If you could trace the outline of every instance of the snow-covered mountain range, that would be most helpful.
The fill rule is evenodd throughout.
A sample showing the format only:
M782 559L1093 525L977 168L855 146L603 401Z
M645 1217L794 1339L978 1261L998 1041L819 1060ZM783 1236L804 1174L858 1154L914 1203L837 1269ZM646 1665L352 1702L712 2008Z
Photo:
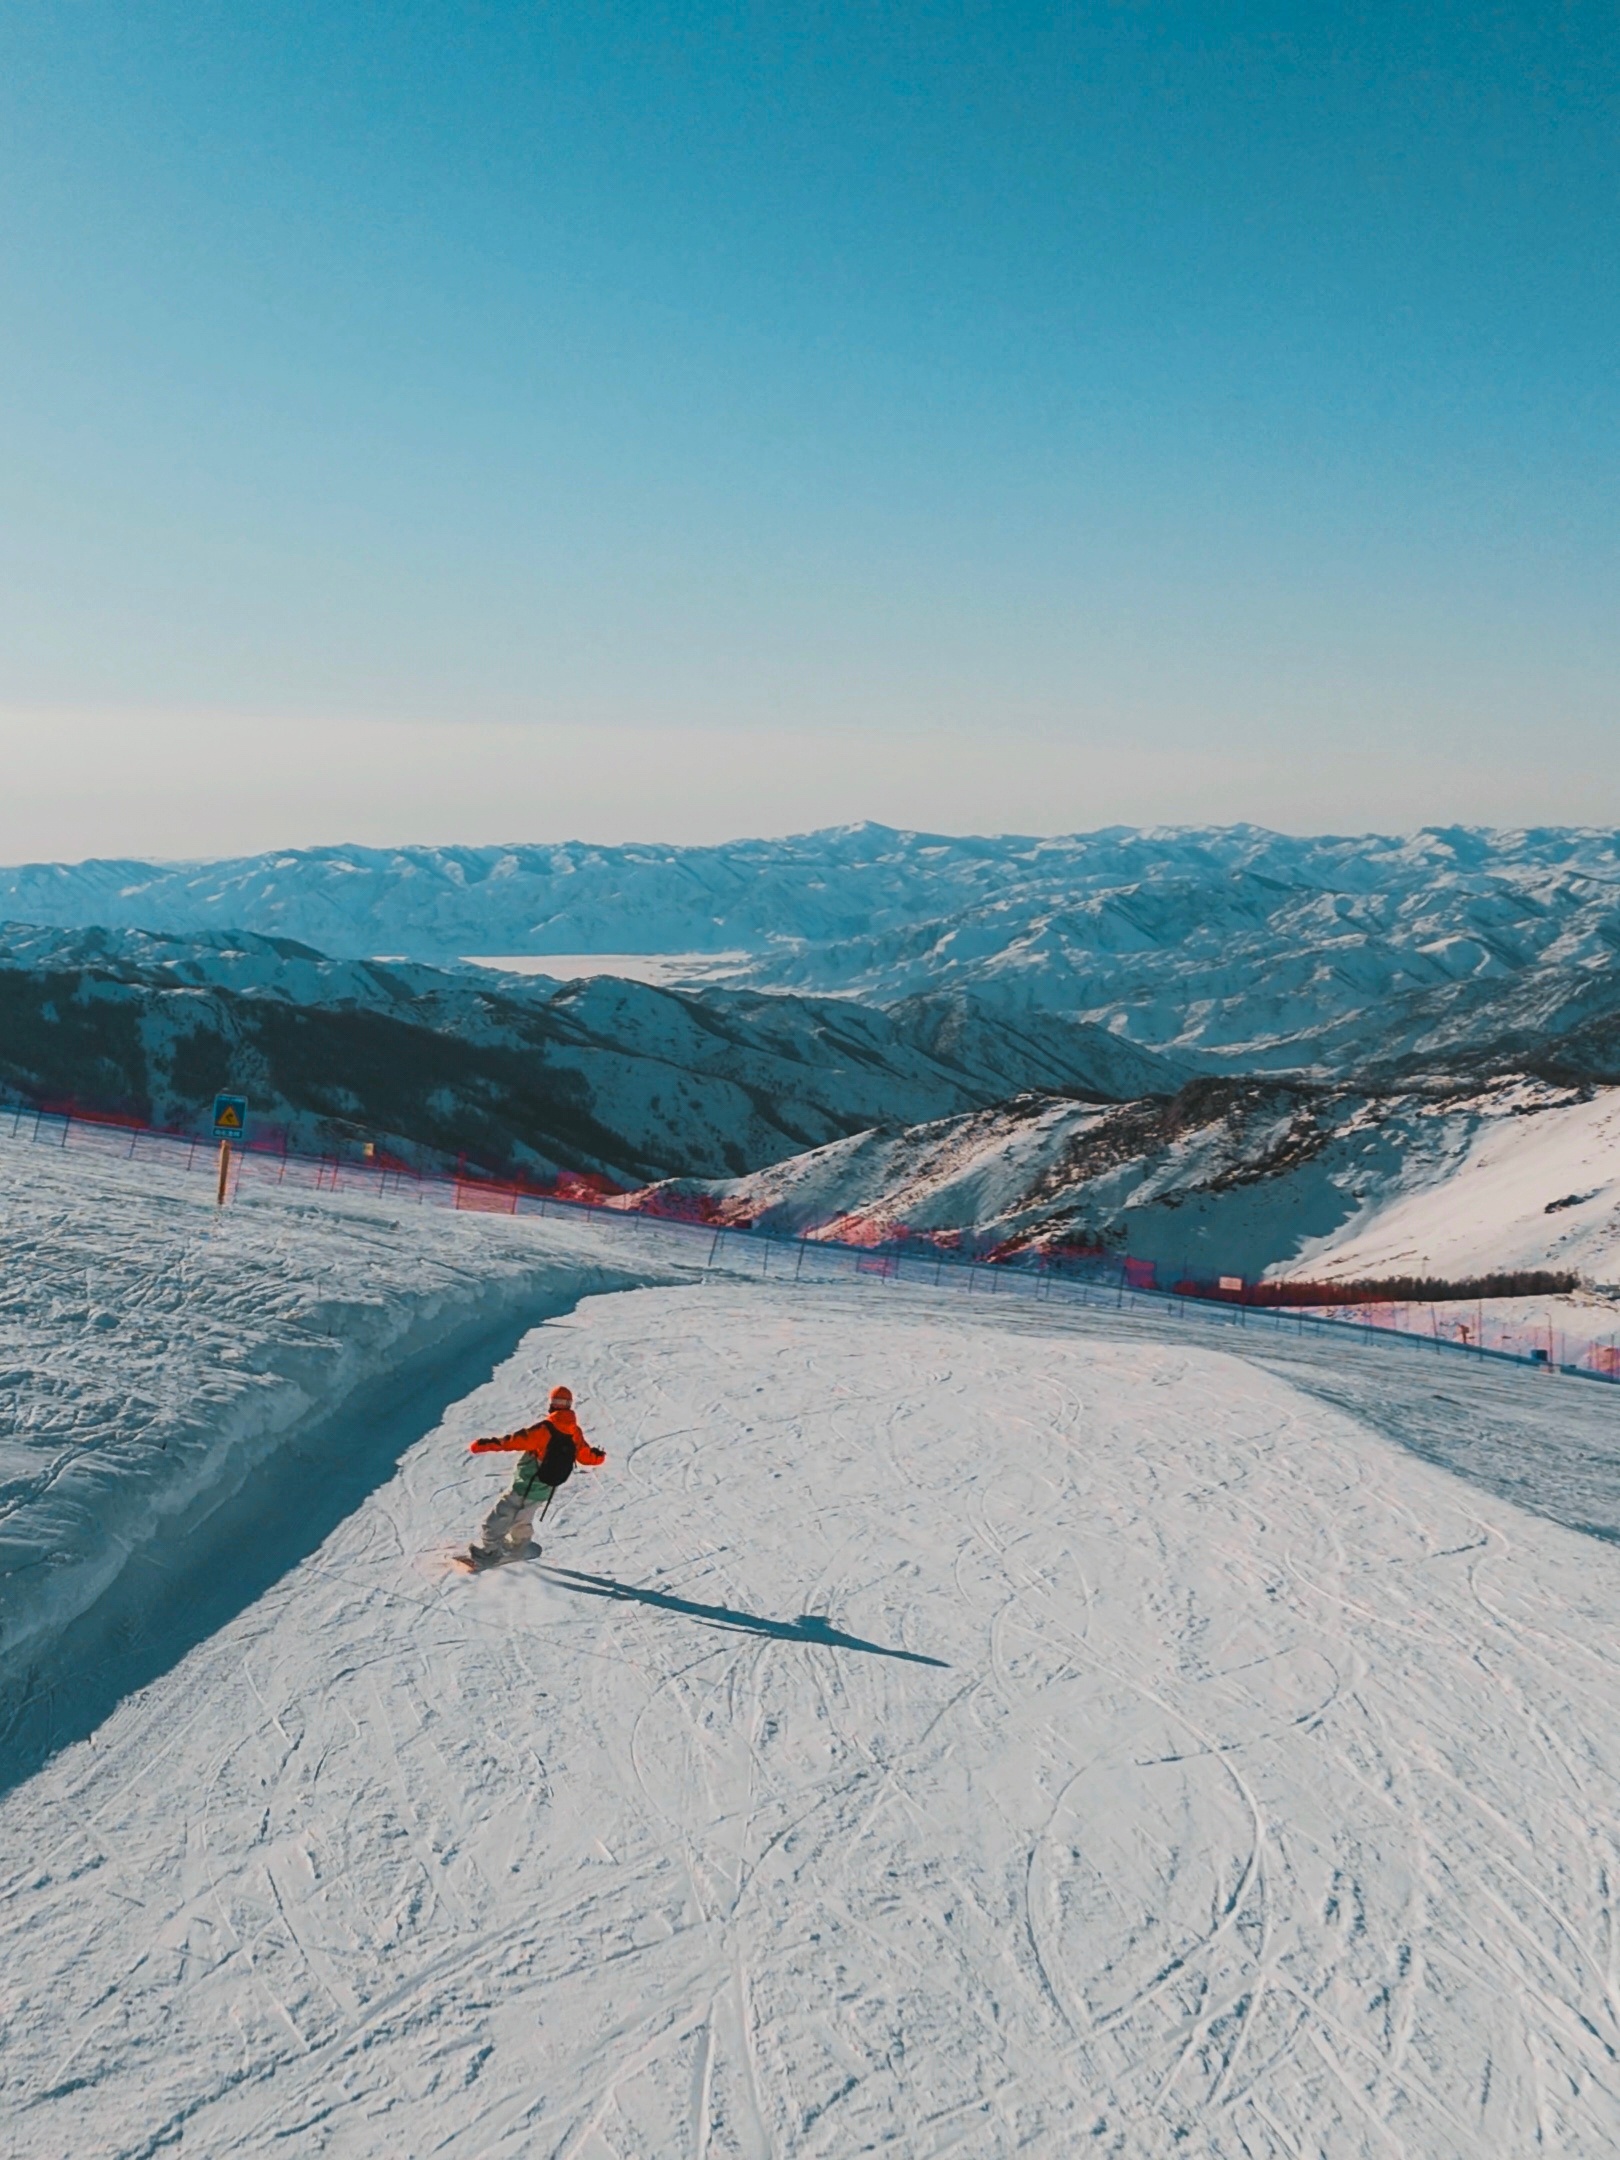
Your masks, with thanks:
M0 1083L27 1099L71 1097L194 1126L216 1087L236 1084L301 1146L370 1138L393 1152L602 1173L624 1185L685 1180L726 1211L751 1219L970 1231L1014 1244L1101 1240L1160 1261L1243 1271L1331 1264L1340 1244L1449 1179L1487 1135L1542 1134L1620 1076L1620 836L1600 831L1426 832L1405 840L1296 840L1250 828L1104 833L1063 840L945 839L865 827L722 848L327 849L223 864L47 866L0 875L0 901L33 918L0 927ZM1563 1177L1554 1145L1518 1229L1501 1220L1481 1239L1409 1222L1412 1263L1441 1246L1486 1268L1557 1263L1602 1283L1620 1279L1620 1125L1600 1118L1604 1161ZM609 973L567 981L457 957L636 951L694 955L687 984L662 986Z
M367 1138L400 1155L466 1153L491 1166L597 1171L629 1184L674 1174L723 1177L874 1126L894 1128L982 1107L1034 1086L1111 1101L1174 1089L1187 1069L1086 1024L1043 1013L1009 1025L992 1020L963 992L911 998L886 1011L843 1000L732 990L687 993L604 976L567 984L479 970L329 959L290 940L226 934L190 937L0 926L0 1082L25 1100L66 1099L194 1128L217 1088L244 1088L256 1119L287 1127L298 1146Z
M1560 1037L1610 1039L1620 1012L1620 835L1608 830L1428 830L1403 838L1294 838L1251 827L1106 831L1063 839L953 838L862 826L712 847L325 848L196 865L120 862L38 865L0 872L0 916L37 924L288 937L342 960L387 955L440 964L471 955L666 953L713 956L701 974L741 987L847 997L883 1007L942 990L971 992L979 1010L1003 1017L1059 1014L1215 1071L1306 1071L1317 1077L1524 1062Z

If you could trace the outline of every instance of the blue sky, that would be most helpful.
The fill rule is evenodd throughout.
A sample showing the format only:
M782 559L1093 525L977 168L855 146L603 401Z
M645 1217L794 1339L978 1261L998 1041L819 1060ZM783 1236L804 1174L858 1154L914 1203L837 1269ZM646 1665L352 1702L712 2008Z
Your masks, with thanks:
M1298 830L1450 818L1619 820L1616 382L1620 337L1620 19L1611 7L820 6L814 8L14 4L0 22L0 713L12 783L0 854L201 849L326 837L708 836L867 814L954 828L1251 815Z

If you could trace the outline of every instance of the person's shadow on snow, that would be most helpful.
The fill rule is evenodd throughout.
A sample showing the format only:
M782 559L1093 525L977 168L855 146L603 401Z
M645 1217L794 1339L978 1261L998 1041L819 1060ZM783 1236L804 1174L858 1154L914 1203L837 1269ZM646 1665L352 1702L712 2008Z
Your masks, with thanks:
M554 1566L547 1571L564 1589L613 1600L638 1603L699 1620L707 1625L787 1641L860 1652L946 1669L945 1661L902 1649L862 1640L835 1627L823 1615L805 1614L792 1621L782 1621L721 1606L694 1602L666 1592L619 1583L612 1579Z

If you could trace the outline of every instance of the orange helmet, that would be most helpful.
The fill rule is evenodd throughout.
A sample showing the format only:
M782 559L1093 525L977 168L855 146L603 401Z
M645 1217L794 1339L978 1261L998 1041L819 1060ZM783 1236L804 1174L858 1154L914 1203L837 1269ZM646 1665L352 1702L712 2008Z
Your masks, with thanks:
M559 1385L552 1388L549 1399L550 1407L554 1408L565 1407L571 1407L573 1403L572 1391L566 1386Z

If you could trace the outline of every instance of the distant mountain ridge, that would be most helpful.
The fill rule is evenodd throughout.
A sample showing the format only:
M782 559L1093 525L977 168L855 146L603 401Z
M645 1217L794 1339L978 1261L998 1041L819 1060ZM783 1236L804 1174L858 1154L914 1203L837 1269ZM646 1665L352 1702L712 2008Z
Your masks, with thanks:
M0 915L46 926L287 937L342 962L387 955L442 965L469 954L740 953L738 961L703 973L738 988L849 998L894 1011L916 998L967 996L981 1021L1036 1030L1060 1018L1208 1072L1301 1072L1322 1078L1533 1061L1553 1038L1569 1038L1601 1078L1620 1037L1620 834L1606 829L1426 829L1408 837L1297 838L1252 827L1113 829L1067 838L948 837L864 825L711 847L324 848L189 865L101 862L0 870Z

